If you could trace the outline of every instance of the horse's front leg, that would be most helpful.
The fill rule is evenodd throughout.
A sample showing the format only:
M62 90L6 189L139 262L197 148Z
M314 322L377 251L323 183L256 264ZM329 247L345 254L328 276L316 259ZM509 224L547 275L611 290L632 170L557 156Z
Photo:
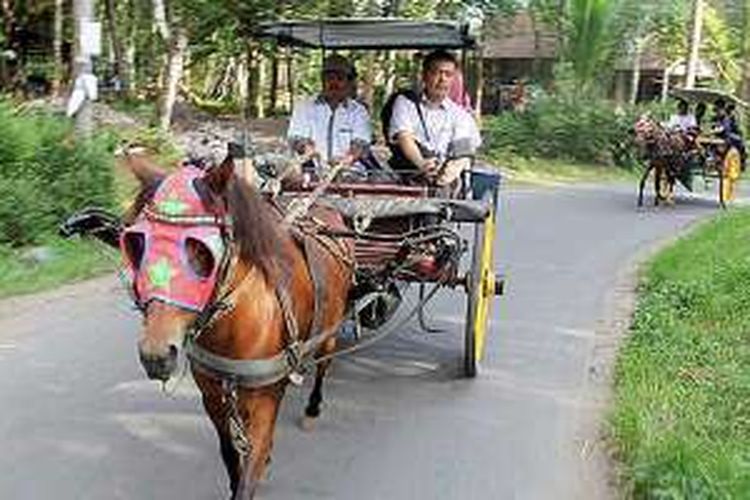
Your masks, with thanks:
M279 408L284 390L280 385L267 388L249 391L240 396L240 413L244 426L245 435L248 441L250 454L244 459L239 471L239 481L237 487L233 492L233 500L251 500L254 496L259 482L263 479L270 457L273 441L273 436Z
M330 358L317 364L316 373L313 389L309 397L308 404L305 410L305 414L302 420L302 428L309 431L313 429L316 420L320 413L320 406L323 400L322 391L323 380L332 361ZM318 354L319 357L326 356L334 352L336 344L336 338L332 337L323 343Z
M645 187L648 177L653 169L653 165L650 161L640 181L639 186L638 203L638 207L641 207L643 204L643 195Z
M239 480L240 460L232 442L227 423L226 399L223 393L220 383L208 378L197 372L193 372L197 384L201 392L203 405L216 431L219 442L221 455L230 483L230 489L233 496L236 492Z

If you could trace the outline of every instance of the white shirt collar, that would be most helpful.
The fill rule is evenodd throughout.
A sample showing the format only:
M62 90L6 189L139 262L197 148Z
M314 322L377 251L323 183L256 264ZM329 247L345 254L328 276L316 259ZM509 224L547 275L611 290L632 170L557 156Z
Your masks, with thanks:
M424 104L434 109L435 108L446 110L448 109L449 103L448 104L449 99L447 96L439 103L437 105L431 101L427 99L426 93L422 92L421 99Z
M319 94L315 101L316 104L324 104L330 106L326 100L323 94ZM346 109L350 106L352 99L348 97L342 101L338 107L340 106Z

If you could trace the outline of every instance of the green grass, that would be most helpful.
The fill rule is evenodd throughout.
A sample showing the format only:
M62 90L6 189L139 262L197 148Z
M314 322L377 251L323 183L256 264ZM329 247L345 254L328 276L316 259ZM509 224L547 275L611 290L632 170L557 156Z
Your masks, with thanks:
M605 166L558 159L529 158L507 154L494 154L490 153L487 158L489 162L502 168L508 175L510 181L520 183L543 184L592 183L605 182L636 182L640 173L613 166Z
M615 406L610 420L627 496L646 499L750 499L750 210L738 210L721 215L657 256L646 269L631 334L619 357L615 378Z
M57 238L50 238L44 245L51 250L53 257L44 263L38 263L23 255L30 249L12 249L0 246L0 298L20 294L36 292L66 283L85 279L115 269L116 253L97 243L76 240L68 241Z

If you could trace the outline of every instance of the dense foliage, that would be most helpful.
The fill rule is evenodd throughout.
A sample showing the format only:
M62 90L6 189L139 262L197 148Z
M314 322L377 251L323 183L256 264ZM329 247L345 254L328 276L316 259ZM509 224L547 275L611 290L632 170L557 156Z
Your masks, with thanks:
M110 208L114 202L113 174L111 140L104 136L83 142L74 142L71 125L68 121L35 112L20 112L8 103L0 100L0 244L19 245L33 243L48 234L54 233L62 218L89 204Z

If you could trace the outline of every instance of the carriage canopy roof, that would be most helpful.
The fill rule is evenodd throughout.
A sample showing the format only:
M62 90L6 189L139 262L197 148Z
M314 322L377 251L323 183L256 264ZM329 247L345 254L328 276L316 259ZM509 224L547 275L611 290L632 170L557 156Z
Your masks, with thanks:
M261 38L272 38L282 45L289 46L334 49L439 49L452 49L473 48L476 43L475 38L470 34L468 25L449 21L421 21L387 18L358 18L353 19L297 20L261 23L254 36Z
M718 100L722 100L728 103L733 103L736 105L746 107L750 106L750 105L737 97L729 93L714 89L698 88L691 89L681 88L675 88L670 91L670 93L673 97L690 102L701 102L712 103Z

